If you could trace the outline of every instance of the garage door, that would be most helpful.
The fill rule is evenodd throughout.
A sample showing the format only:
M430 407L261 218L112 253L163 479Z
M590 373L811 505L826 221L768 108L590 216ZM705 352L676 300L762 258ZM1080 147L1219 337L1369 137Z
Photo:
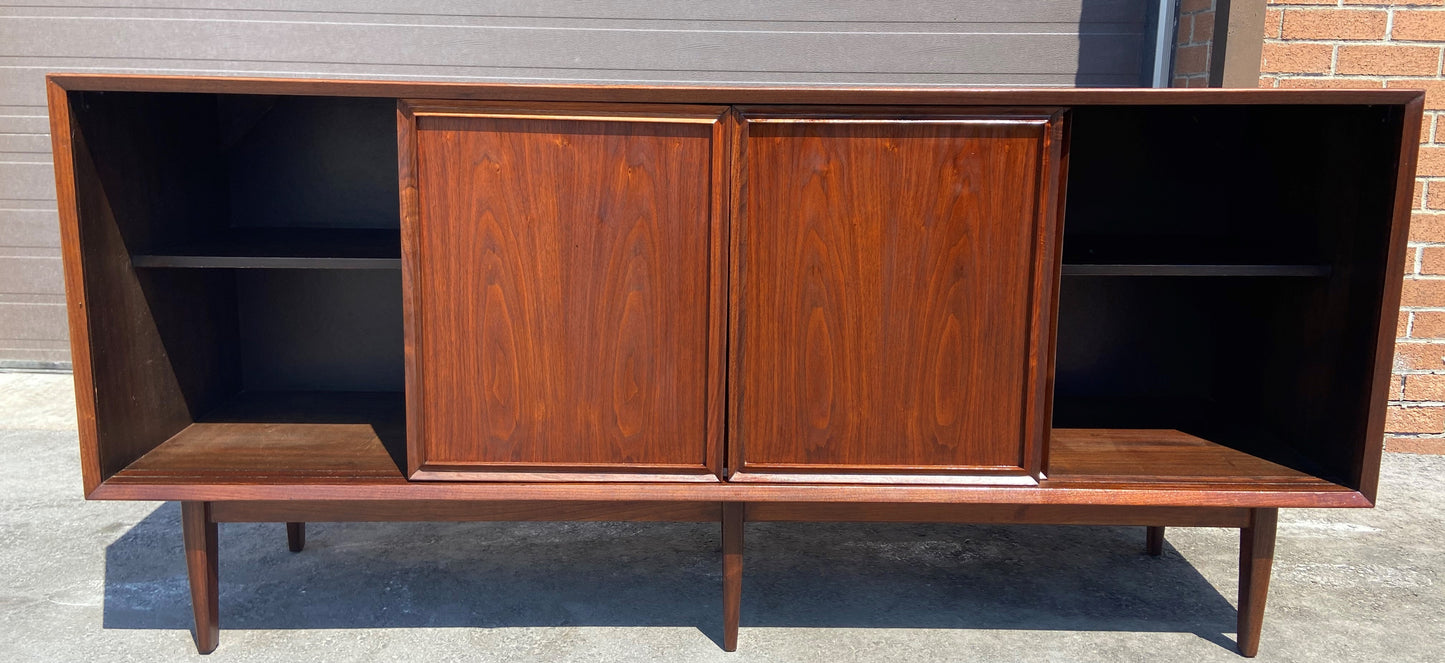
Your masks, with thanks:
M1136 86L1147 83L1153 62L1152 2L1145 0L1015 0L884 2L873 0L752 0L664 3L647 0L595 0L543 4L526 0L448 0L420 3L409 0L124 0L46 0L0 9L0 368L69 366L54 194L42 76L53 71L256 76L389 78L430 80L687 84L961 84L995 86Z

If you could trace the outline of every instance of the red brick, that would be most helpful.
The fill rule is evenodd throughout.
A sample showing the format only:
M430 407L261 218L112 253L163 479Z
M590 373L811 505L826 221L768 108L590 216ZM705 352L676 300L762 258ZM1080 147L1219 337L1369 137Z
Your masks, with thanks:
M1385 439L1385 450L1391 452L1436 455L1445 455L1445 438L1409 437L1390 436Z
M1397 338L1405 338L1408 333L1409 312L1400 310L1397 325Z
M1180 13L1185 13L1196 12L1211 9L1213 6L1213 0L1181 0L1179 3L1179 9Z
M1391 45L1342 45L1339 49L1335 73L1345 74L1388 75L1436 75L1439 71L1441 47L1434 46Z
M1176 45L1181 46L1189 44L1191 39L1192 29L1192 17L1186 16L1180 16L1178 24L1178 31L1176 37Z
M1422 251L1420 268L1421 274L1430 275L1440 275L1445 274L1445 247L1424 247Z
M1272 0L1269 4L1280 5L1324 5L1333 6L1337 4L1334 0Z
M1418 339L1432 339L1445 337L1445 312L1435 311L1415 311L1411 331L1411 338Z
M1413 242L1445 242L1445 214L1425 212L1417 212L1412 214L1409 235L1409 240Z
M1206 44L1176 48L1174 68L1176 74L1185 74L1204 73L1208 71L1208 52L1209 48Z
M1445 109L1445 80L1409 79L1391 79L1386 82L1386 87L1397 88L1422 89L1426 91L1425 110L1440 110ZM1441 33L1441 40L1445 42L1445 33Z
M1343 0L1343 4L1348 5L1374 5L1391 4L1395 6L1445 6L1445 0ZM1273 0L1273 4L1283 4L1282 0ZM1333 1L1326 4L1335 4Z
M1420 138L1420 142L1423 144L1435 142L1432 138L1439 138L1438 136L1434 136L1431 131L1435 118L1432 114L1426 113L1422 118L1422 124Z
M1440 210L1445 209L1445 181L1439 180L1433 180L1428 191L1425 202L1424 207L1433 210Z
M1266 9L1264 24L1265 33L1264 36L1267 39L1279 38L1281 31L1281 26L1284 9Z
M1415 273L1415 267L1416 257L1420 247L1407 247L1404 259L1403 271L1406 277Z
M1392 406L1387 409L1386 431L1400 433L1436 433L1445 432L1445 407L1434 406L1412 407Z
M1379 10L1292 9L1284 12L1282 35L1285 39L1356 40L1378 40L1385 37L1387 28L1387 12Z
M1392 40L1445 41L1445 12L1439 11L1403 9L1395 9L1390 36Z
M1438 307L1445 306L1445 280L1431 279L1405 279L1402 295L1402 306L1417 307Z
M1333 46L1321 44L1265 43L1263 47L1261 71L1268 73L1304 73L1325 74L1329 73L1333 50Z
M1445 345L1434 343L1416 343L1405 341L1396 344L1395 368L1399 370L1445 370ZM1417 325L1420 316L1417 311L1416 319Z
M1195 88L1203 88L1208 87L1209 82L1208 77L1202 76L1190 78L1188 82L1188 87Z
M1403 395L1403 400L1410 401L1432 401L1436 402L1445 401L1445 375L1423 374L1405 376Z
M1421 146L1417 168L1417 175L1423 177L1434 177L1445 176L1445 145L1432 145Z
M1342 89L1358 89L1362 88L1377 89L1383 87L1380 81L1363 78L1333 77L1305 77L1301 78L1281 78L1279 87L1286 88L1319 88Z
M1202 14L1192 17L1192 23L1193 27L1191 39L1192 43L1199 43L1210 42L1213 37L1215 16L1213 12L1206 14Z
M1278 78L1269 76L1261 76L1259 80L1259 88L1272 88L1276 87L1279 80Z

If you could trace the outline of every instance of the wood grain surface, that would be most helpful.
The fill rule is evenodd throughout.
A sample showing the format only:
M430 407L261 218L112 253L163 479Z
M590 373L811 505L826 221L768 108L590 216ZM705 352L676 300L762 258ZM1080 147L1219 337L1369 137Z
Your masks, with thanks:
M1252 658L1257 654L1259 645L1276 541L1278 510L1269 508L1251 509L1249 525L1241 529L1239 554L1240 563L1237 607L1237 649L1243 656Z
M875 86L801 85L776 86L564 84L385 81L274 77L51 73L46 78L65 90L137 91L164 92L500 100L542 102L565 101L629 103L744 104L859 104L960 106L971 105L1048 106L1092 105L1293 104L1403 104L1424 98L1424 91L1412 89L1261 89L1042 88L900 85Z
M183 539L195 626L194 636L198 654L209 654L215 650L219 642L218 528L216 523L211 517L211 503L187 501L181 503Z
M1322 480L1314 476L1202 438L1176 430L1124 429L1055 429L1052 434L1048 484L1055 486L1076 483L1097 484L1107 482L1119 483L1196 484L1319 484Z
M400 393L330 392L252 392L241 395L191 424L119 472L114 480L164 482L188 481L257 482L312 481L332 482L403 479L400 463L405 443L403 425L403 399Z
M719 522L721 516L718 504L705 502L657 502L612 500L579 502L473 501L313 501L283 500L220 502L213 503L213 518L218 522L272 522L302 520L312 522L454 521L458 522L603 521Z
M466 479L572 470L597 478L611 471L715 476L717 462L708 456L708 380L722 377L709 369L710 255L716 192L714 158L721 107L691 118L592 117L571 106L548 118L548 109L497 111L493 117L470 107L447 114L429 106L415 118L416 205L416 232L404 231L404 241L415 240L415 281L409 284L419 392L411 402L422 409L412 440L420 452L418 471L443 473L464 470Z
M1053 188L1046 180L1050 116L984 116L906 121L765 116L744 111L747 121L743 190L736 214L731 444L734 469L745 473L816 471L913 472L941 468L960 473L1026 473L1038 456L1024 413L1040 373L1030 331L1044 236L1054 232L1040 203Z

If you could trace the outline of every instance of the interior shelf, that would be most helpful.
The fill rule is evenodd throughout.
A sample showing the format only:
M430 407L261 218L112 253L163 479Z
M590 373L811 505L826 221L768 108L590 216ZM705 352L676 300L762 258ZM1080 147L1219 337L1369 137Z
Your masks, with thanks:
M235 268L284 269L400 269L400 238L398 230L341 228L235 228L217 235L193 242L166 247L162 250L131 256L132 264L138 268Z
M1330 264L1320 264L1307 255L1285 255L1266 247L1219 238L1176 236L1116 236L1083 235L1066 237L1061 274L1068 276L1225 276L1248 277L1328 277L1332 270Z
M116 474L110 481L125 483L278 483L301 482L347 483L404 480L405 436L404 397L402 393L378 392L245 392L188 426Z
M1129 264L1125 263L1103 264L1066 264L1062 266L1061 275L1066 276L1175 276L1198 277L1221 276L1246 277L1328 277L1332 271L1330 265L1291 264L1287 265L1269 264Z
M1079 429L1055 428L1051 435L1046 487L1118 486L1123 487L1215 487L1249 489L1351 490L1330 481L1178 430L1168 429Z

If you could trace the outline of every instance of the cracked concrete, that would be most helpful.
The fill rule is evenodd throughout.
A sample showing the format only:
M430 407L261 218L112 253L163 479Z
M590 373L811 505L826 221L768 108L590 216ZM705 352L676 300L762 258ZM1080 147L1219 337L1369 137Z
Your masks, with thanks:
M221 525L221 644L212 661L540 660L807 661L1242 661L1233 650L1237 538L1235 530L1170 529L1162 559L1143 556L1144 528L925 525L749 524L739 652L729 655L718 648L721 625L719 536L716 525L623 523L317 524L309 527L307 551L290 554L282 524ZM0 661L123 661L196 660L176 504L82 501L69 375L0 374L0 447L8 452L0 477ZM1439 661L1445 636L1441 569L1445 569L1445 457L1386 454L1377 510L1283 510L1275 568L1259 661Z

